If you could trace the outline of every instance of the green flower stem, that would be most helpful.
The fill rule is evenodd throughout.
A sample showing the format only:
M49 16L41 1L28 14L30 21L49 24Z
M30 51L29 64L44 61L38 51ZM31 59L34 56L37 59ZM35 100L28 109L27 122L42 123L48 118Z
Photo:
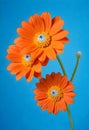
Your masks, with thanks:
M69 106L67 104L67 109L68 115L70 122L71 130L74 130L74 125L73 124L72 117Z
M60 65L64 75L67 75L62 62L59 56L57 54L57 58L59 65Z
M77 55L76 64L73 72L71 77L70 81L73 81L74 78L77 70L78 68L80 58L81 57Z
M70 123L71 130L74 130L74 127L72 117L69 106L67 104L67 110ZM60 65L64 75L66 75L66 71L65 70L62 62L59 56L57 54L57 58L58 62Z

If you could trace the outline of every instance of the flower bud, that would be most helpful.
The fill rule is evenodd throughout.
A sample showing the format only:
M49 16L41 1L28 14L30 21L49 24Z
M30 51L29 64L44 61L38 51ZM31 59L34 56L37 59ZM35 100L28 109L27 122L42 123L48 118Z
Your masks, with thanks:
M79 59L80 58L82 54L81 50L80 52L79 50L76 55Z

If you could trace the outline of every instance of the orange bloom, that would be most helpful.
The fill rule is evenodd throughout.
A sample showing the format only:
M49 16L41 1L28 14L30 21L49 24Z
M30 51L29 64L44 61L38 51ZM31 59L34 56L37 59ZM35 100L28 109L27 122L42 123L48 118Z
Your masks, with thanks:
M63 25L64 25L64 21L58 16L52 19L49 13L45 12L40 16L37 14L36 14L33 16L31 16L29 21L27 22L23 21L22 24L22 28L18 28L17 31L20 36L21 37L16 38L14 42L15 42L16 45L21 47L25 49L23 50L28 50L33 56L37 58L39 57L39 60L43 62L47 59L46 58L54 60L56 58L56 54L61 53L62 53L64 48L64 44L68 42L69 40L65 37L68 35L68 31L62 29Z
M35 94L35 99L37 99L38 100L37 105L39 105L43 108L41 109L44 110L48 109L48 112L51 113L57 114L59 112L57 111L63 110L61 111L66 111L67 107L67 104L73 104L74 102L72 98L76 95L73 91L74 87L72 84L72 82L68 81L67 76L63 76L59 73L57 73L57 74L53 72L51 75L46 75L46 79L43 78L39 80L41 81L35 85L38 87L34 90L34 92L36 95Z
M34 60L34 58L32 58L32 56L27 52L28 53L23 53L22 49L16 46L13 45L9 47L7 57L6 55L7 59L9 59L12 63L6 68L11 71L11 74L16 74L16 79L18 80L24 76L26 76L27 81L30 81L31 80L33 76L40 78L41 76L41 64L38 60Z

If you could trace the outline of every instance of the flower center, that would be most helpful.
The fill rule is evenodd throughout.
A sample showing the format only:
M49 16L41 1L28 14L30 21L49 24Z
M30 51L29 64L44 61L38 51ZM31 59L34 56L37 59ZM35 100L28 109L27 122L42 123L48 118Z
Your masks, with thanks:
M51 41L49 34L44 32L40 33L38 33L35 35L34 40L35 44L41 48L44 48L49 46L50 44L50 39Z
M60 100L63 96L63 92L60 88L59 86L52 86L48 91L48 96L52 101L56 102Z
M26 67L31 65L30 59L31 59L30 55L28 54L27 54L23 56L22 59L22 64L26 66Z
M44 34L40 34L39 36L38 34L37 40L40 42L45 42L46 40L46 36Z
M51 91L51 95L53 96L57 96L58 95L58 91L54 89L54 90Z
M29 56L28 54L24 56L24 58L26 61L30 61L30 54Z

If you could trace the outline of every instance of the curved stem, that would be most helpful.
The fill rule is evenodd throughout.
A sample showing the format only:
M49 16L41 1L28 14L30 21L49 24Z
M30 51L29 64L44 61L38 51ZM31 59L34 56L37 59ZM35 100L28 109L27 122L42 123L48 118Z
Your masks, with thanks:
M72 117L69 106L67 104L67 110L70 123L71 129L72 130L74 130L74 125L73 124Z
M73 81L75 75L79 64L79 61L80 57L77 57L76 64L74 70L72 74L72 76L70 80L71 81Z
M64 75L67 75L62 62L59 56L57 54L57 58L59 65L60 65Z
M71 130L74 130L73 122L72 117L69 106L67 104L67 110L70 123ZM59 65L60 65L64 75L67 75L62 62L59 56L57 54L57 58Z

